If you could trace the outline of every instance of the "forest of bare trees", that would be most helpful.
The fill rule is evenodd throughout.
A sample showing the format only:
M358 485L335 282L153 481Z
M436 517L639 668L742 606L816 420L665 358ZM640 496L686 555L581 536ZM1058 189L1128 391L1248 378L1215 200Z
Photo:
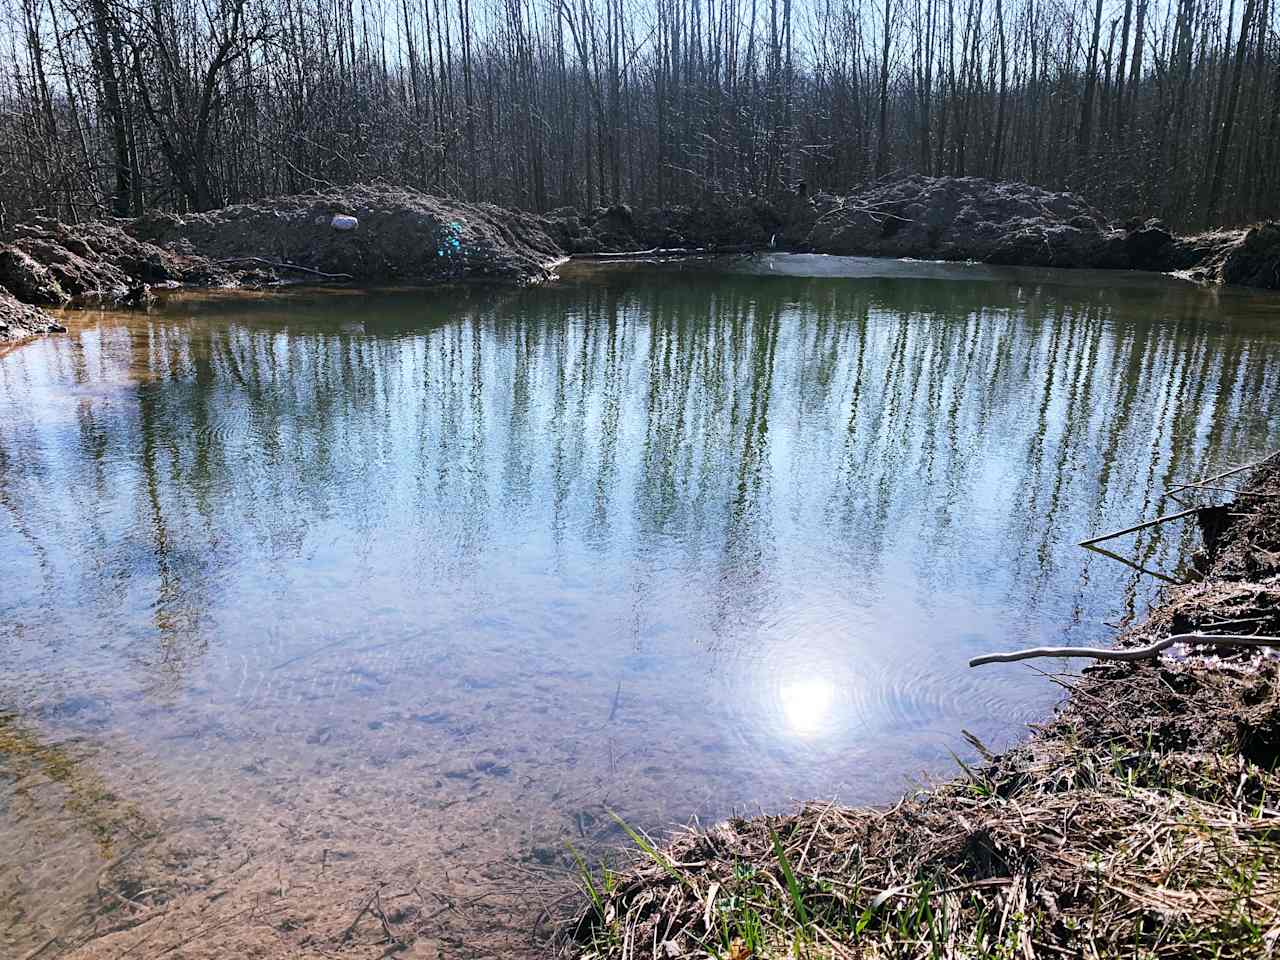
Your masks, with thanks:
M148 207L196 210L263 196L379 179L439 193L538 210L626 201L642 205L685 202L710 190L776 196L802 178L814 190L846 191L869 178L901 171L1016 179L1077 191L1116 215L1159 215L1183 230L1280 214L1280 0L1 0L5 64L0 70L0 229L35 214L72 218L135 214Z

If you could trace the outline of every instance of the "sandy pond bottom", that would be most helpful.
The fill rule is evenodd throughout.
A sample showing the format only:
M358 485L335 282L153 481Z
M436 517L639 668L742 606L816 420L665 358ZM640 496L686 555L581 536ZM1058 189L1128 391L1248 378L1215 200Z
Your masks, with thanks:
M881 802L968 752L961 728L1000 745L1051 706L1053 689L1024 667L969 674L967 656L1011 644L1097 641L1149 596L1151 581L1073 545L1081 536L1163 510L1162 490L1185 475L1277 444L1277 298L1205 291L1159 279L775 256L727 263L574 268L549 289L309 293L176 298L152 315L75 315L70 336L36 342L0 357L0 956L90 958L352 956L456 957L534 954L573 895L573 848L594 860L625 842L609 810L642 829L785 806L810 796ZM1122 545L1146 567L1174 570L1190 532L1171 524Z

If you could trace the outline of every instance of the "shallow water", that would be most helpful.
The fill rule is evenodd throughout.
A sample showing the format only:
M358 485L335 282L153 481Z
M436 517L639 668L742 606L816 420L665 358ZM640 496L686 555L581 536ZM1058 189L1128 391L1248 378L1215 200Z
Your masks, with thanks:
M1104 642L1114 621L1142 610L1157 581L1074 545L1082 538L1180 508L1162 495L1176 481L1280 447L1280 298L1140 276L777 255L766 259L568 267L556 285L526 290L310 291L177 297L152 315L73 314L70 336L37 341L0 358L0 954L54 942L47 955L161 955L201 918L226 915L224 935L261 956L334 940L366 889L392 878L455 905L416 914L446 956L523 945L542 905L528 891L567 883L566 839L595 853L620 839L608 809L647 829L821 797L880 802L970 753L962 728L998 747L1050 709L1057 689L1023 665L968 670L970 655L1031 644ZM1192 535L1179 521L1116 542L1114 549L1157 571L1175 573ZM160 918L86 942L118 907L108 894Z

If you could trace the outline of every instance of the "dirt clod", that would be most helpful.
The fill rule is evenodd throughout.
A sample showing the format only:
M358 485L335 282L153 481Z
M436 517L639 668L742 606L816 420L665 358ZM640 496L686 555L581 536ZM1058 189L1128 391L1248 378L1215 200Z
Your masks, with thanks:
M45 312L33 306L21 302L0 286L0 343L11 342L44 333L63 332L65 327Z

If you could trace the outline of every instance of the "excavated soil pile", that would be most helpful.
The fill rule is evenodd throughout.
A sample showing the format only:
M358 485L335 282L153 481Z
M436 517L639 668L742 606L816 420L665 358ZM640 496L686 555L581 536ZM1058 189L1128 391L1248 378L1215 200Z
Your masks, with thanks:
M688 251L739 252L774 247L827 254L902 257L935 260L968 260L1007 265L1173 271L1198 281L1280 289L1280 222L1179 238L1156 219L1117 224L1076 194L1041 189L1024 183L965 178L890 175L845 195L792 196L777 204L758 197L711 194L695 203L635 211L624 203L583 213L567 207L544 216L546 231L567 253L579 256Z
M148 283L173 282L209 284L233 280L225 271L215 271L200 258L177 255L134 239L125 232L120 222L70 225L46 219L17 227L11 242L0 245L0 296L5 304L3 313L11 321L0 329L0 340L16 340L39 333L60 331L66 328L39 307L60 307L75 303L102 303L144 306L149 294Z
M4 289L0 287L0 343L18 340L38 334L63 331L65 328L42 310L19 301Z
M45 219L18 227L0 250L0 287L25 305L56 306L93 303L146 307L153 285L223 286L323 279L373 284L424 283L479 277L526 283L543 281L565 253L602 256L659 250L749 251L775 246L823 253L977 261L1011 265L1124 268L1179 272L1198 280L1280 289L1280 222L1192 237L1175 237L1157 220L1118 227L1076 195L981 179L908 176L880 180L846 197L794 195L779 205L760 198L710 194L693 204L664 206L636 212L624 203L583 213L566 207L541 217L490 205L441 200L403 187L360 186L237 205L201 214L150 213L136 220L113 220L71 225ZM0 340L58 327L54 319L6 306ZM337 216L355 218L356 229L337 229Z
M1280 289L1280 222L1267 222L1245 230L1227 230L1182 237L1172 234L1159 219L1116 225L1076 194L1046 190L1019 182L998 182L977 178L911 176L884 179L843 198L826 195L815 198L808 216L800 214L787 226L787 240L799 248L821 253L979 261L993 264L1079 268L1129 269L1178 273L1196 281Z
M1051 677L1071 692L1057 714L1022 745L997 756L972 739L982 759L956 780L905 797L890 810L812 805L793 815L736 820L684 834L662 849L648 848L628 869L590 882L589 903L566 928L566 951L577 956L619 957L882 956L1114 956L1235 958L1272 955L1280 918L1280 660L1248 648L1201 647L1174 658L1090 667L1077 677ZM1138 645L1180 632L1280 634L1280 461L1257 470L1234 504L1201 514L1206 546L1198 582L1172 588L1147 621L1118 638L1121 645Z
M1272 221L1251 228L1229 246L1218 270L1220 282L1275 289L1280 289L1280 222Z
M1165 269L1181 272L1195 280L1280 290L1280 222L1273 221L1256 225L1244 231L1225 231L1184 238L1175 238L1169 249L1172 255Z
M1098 211L1074 194L1054 192L1016 182L1002 183L971 177L967 178L913 176L878 182L848 197L819 197L815 204L816 219L803 241L806 247L828 253L977 261L1002 264L1068 267L1127 267L1126 235Z
M759 197L736 197L719 194L710 194L692 204L666 205L635 212L626 203L582 213L572 208L562 208L545 215L547 231L566 252L576 255L607 254L659 249L693 249L724 252L762 249L784 230L792 214Z
M184 215L153 212L129 224L126 231L139 240L170 251L195 253L220 265L236 266L290 263L364 283L421 283L479 277L528 282L548 279L550 266L564 256L562 250L544 231L539 218L490 205L448 201L406 189L381 186L356 186L326 193L279 198L260 203L235 205L209 213ZM355 230L336 230L332 224L334 215L354 216L359 223ZM288 268L270 267L280 273L289 276Z
M337 279L361 283L424 283L480 277L519 282L541 282L564 253L535 217L488 205L444 201L410 190L381 186L360 187L233 206L209 213L180 215L155 212L135 220L114 220L71 225L45 219L18 227L8 243L0 245L0 289L22 304L52 307L98 303L127 306L146 306L152 285L225 286L308 279ZM57 323L40 312L6 307L0 337L17 338ZM356 229L338 230L333 224L336 215L356 218Z

